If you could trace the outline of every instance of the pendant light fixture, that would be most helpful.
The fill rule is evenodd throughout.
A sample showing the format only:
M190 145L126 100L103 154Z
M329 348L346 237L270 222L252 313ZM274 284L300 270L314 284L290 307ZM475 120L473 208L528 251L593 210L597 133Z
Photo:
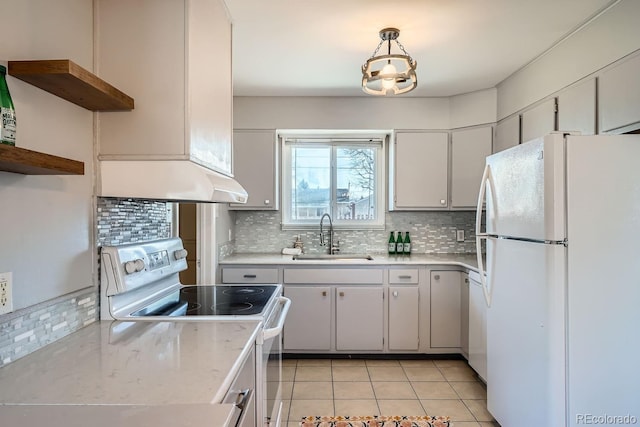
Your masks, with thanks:
M377 47L371 56L362 67L362 87L364 92L374 95L396 95L406 93L414 89L417 85L417 77L415 71L418 63L411 57L397 39L398 39L400 31L395 28L383 28L379 33L381 40ZM391 54L391 41L395 41L402 54ZM388 46L387 54L376 56L386 40Z

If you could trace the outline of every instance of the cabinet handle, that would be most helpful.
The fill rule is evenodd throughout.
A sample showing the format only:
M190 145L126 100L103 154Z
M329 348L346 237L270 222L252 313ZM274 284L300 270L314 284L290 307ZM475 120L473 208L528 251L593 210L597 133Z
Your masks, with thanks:
M322 291L322 296L325 297L327 296L327 291Z
M255 278L258 277L254 274L244 274L243 277L246 278Z
M270 200L269 199L265 199L264 202L265 205L269 205L270 204Z
M393 294L394 297L398 297L398 291L394 291Z
M401 279L410 279L413 277L410 275L399 275L398 278Z
M434 275L434 279L436 280L440 280L440 275Z
M342 297L344 297L344 292L339 292L339 296Z
M446 205L446 201L445 199L441 199L440 201L441 205Z
M469 284L467 283L469 283L469 279L467 278L465 278L465 283Z

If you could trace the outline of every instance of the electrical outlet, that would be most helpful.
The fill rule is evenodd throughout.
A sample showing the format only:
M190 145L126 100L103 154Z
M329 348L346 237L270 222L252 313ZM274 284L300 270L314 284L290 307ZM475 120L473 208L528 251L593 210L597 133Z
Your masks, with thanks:
M0 273L0 314L4 314L13 311L12 298L12 272L6 273Z
M464 233L465 235L464 230L456 230L456 241L459 242L464 242L465 238Z

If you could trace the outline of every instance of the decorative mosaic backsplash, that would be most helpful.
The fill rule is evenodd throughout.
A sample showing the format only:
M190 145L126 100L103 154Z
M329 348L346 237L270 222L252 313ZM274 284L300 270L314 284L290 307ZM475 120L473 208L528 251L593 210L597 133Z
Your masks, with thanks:
M99 312L97 305L98 296L94 289L78 291L70 299L68 294L63 298L53 300L7 315L8 319L0 322L0 367L5 365L69 334L97 320Z
M141 242L171 237L171 214L172 204L160 201L105 198L99 198L97 208L97 236L98 246L116 246L128 243Z
M385 215L385 230L335 230L335 238L339 240L341 251L347 253L385 253L390 231L410 232L413 253L475 253L475 212L459 211L449 211L447 212L390 212ZM291 247L297 235L303 240L305 253L317 253L326 251L326 247L319 246L318 229L308 230L281 230L281 212L261 211L237 211L236 216L236 230L235 253L267 253L280 252L283 247ZM456 242L456 230L464 230L465 242Z
M99 295L96 288L86 289L5 315L0 318L0 367L5 365L69 334L99 319ZM157 201L99 198L97 202L97 246L116 245L171 237L171 204Z

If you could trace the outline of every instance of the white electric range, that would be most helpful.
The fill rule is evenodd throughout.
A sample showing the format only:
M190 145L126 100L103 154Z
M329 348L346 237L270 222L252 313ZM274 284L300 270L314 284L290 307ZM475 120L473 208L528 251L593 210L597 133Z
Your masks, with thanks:
M262 321L263 329L256 342L256 414L254 418L256 426L280 427L282 409L281 390L282 364L282 331L291 301L282 296L282 285L267 284L263 285L184 285L180 283L179 272L187 269L186 254L181 238L172 238L141 243L103 247L101 251L101 280L100 284L101 304L101 318L128 321L224 321L256 319Z

